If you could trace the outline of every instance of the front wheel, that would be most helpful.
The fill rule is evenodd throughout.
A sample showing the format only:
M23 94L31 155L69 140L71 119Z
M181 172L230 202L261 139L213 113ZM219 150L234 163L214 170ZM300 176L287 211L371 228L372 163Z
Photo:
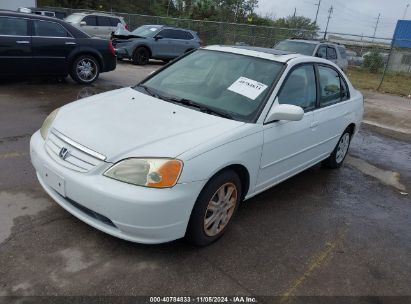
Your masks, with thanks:
M132 59L134 64L139 65L145 65L149 63L150 55L149 51L144 47L138 47L134 52L133 57Z
M191 215L187 229L186 236L187 240L197 246L205 246L219 239L224 233L231 222L240 201L242 193L241 182L237 174L231 170L227 170L213 178L205 187L200 194L196 202Z
M98 62L96 58L90 55L82 55L74 60L72 64L70 75L73 79L75 81L81 84L90 84L95 81L98 77L100 72L100 68Z
M351 134L349 130L345 130L342 136L341 136L337 145L331 154L328 158L324 160L322 164L326 167L334 169L337 168L341 167L346 156L350 145L351 138Z

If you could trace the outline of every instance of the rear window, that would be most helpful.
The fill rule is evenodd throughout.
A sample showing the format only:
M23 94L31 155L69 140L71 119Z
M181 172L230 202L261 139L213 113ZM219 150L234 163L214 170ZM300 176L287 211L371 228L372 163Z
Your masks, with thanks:
M312 43L305 42L299 41L290 41L286 40L278 43L274 48L275 49L284 51L292 53L297 53L305 55L312 56L316 47L316 44Z
M121 23L120 19L118 18L110 18L111 26L113 27L117 27L118 24Z
M97 18L98 25L101 26L111 26L111 21L109 17L99 16Z
M37 21L37 19L34 23L35 36L52 37L69 37L70 35L65 28L61 25L53 22L43 21Z
M338 49L342 58L342 59L346 59L347 55L346 53L346 49L343 47L338 47Z
M4 17L0 17L0 35L24 36L27 36L28 32L28 24L27 20L23 19L15 18Z

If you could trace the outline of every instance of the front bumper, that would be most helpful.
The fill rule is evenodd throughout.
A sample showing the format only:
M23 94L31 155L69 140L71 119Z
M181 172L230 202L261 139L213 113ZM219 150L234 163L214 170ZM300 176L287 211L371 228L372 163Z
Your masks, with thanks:
M157 189L134 186L105 177L101 174L112 164L107 163L87 173L77 172L62 166L51 158L45 148L45 142L38 131L32 137L30 143L30 151L32 164L35 168L40 183L46 192L61 206L73 215L88 224L104 232L119 238L135 242L151 244L171 241L184 236L192 209L197 198L205 183L204 181L180 184L168 189ZM58 183L64 184L61 189L55 190L57 185L49 180L51 175L56 176Z
M127 51L126 49L122 48L116 48L115 50L117 58L119 59L126 58L131 58L131 57Z

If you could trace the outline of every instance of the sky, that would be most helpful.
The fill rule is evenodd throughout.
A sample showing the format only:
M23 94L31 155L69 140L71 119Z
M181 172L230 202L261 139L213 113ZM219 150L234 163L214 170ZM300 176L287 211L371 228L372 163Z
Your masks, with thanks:
M391 38L395 29L396 21L403 18L407 4L410 4L405 19L411 20L411 0L321 0L320 10L318 16L318 23L322 32L326 26L329 8L333 5L333 13L329 25L328 32L346 33L369 36L373 36L378 14L381 13L380 21L377 30L376 37ZM264 16L268 14L276 18L286 17L293 14L296 7L298 15L302 15L310 18L314 20L316 15L318 0L259 0L259 5L257 12Z

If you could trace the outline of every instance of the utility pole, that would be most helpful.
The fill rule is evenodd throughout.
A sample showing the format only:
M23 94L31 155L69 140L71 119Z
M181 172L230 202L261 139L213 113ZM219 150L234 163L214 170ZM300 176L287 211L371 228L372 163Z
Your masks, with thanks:
M333 6L331 5L330 9L327 11L329 12L326 28L324 34L324 41L326 38L328 29L330 18L331 20L331 16L333 12Z
M169 15L170 5L172 0L169 0L167 10L167 18Z
M403 19L404 21L406 18L407 12L410 5L411 4L407 4L404 12Z
M316 3L315 5L317 6L317 10L315 20L315 22L313 23L317 24L317 21L320 7L321 3L321 0L319 0L317 5Z
M296 6L295 8L293 17L295 18L296 16Z
M374 31L372 42L374 41L376 34L378 26L380 19L381 14L379 14L377 18L377 19Z

